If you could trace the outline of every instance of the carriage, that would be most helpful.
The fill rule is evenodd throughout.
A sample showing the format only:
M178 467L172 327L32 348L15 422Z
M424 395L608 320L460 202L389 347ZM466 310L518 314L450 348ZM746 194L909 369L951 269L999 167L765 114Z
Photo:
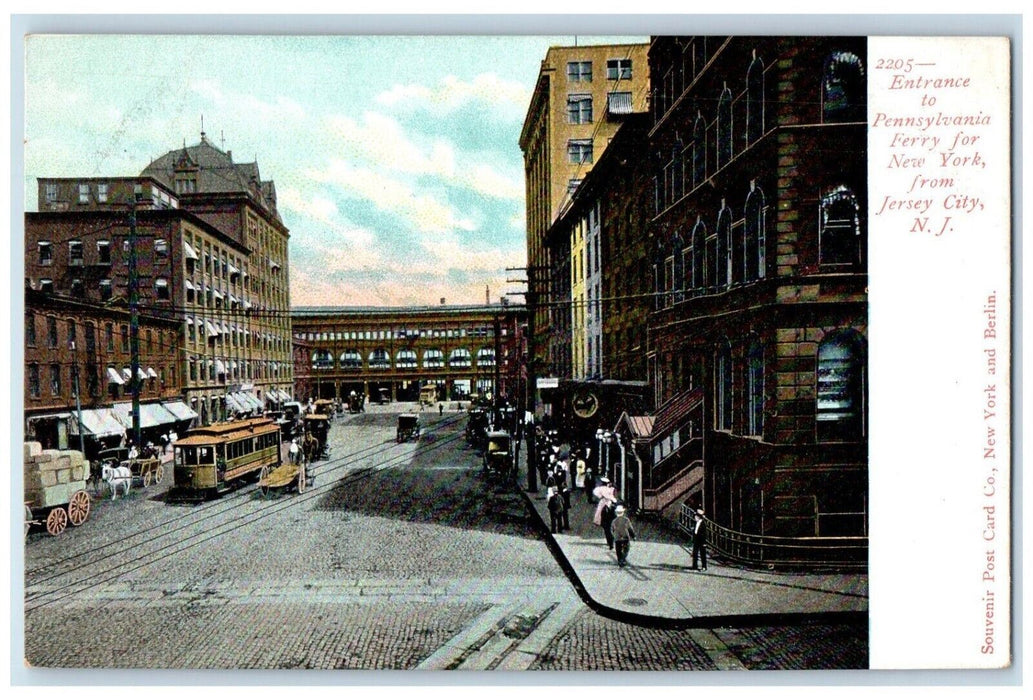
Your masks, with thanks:
M488 415L484 409L478 408L471 408L468 414L468 419L466 427L466 436L467 442L479 449L483 448L484 442L487 436L489 424Z
M390 389L384 387L378 388L378 403L381 405L389 404L391 401L391 393Z
M364 411L365 395L352 391L348 397L347 404L349 413L358 413Z
M305 451L305 455L308 461L328 456L328 444L329 418L326 414L314 413L304 417L304 427L305 439L302 446Z
M76 528L87 521L91 509L91 500L86 488L89 465L80 452L72 450L42 450L38 442L25 443L24 478L25 537L33 525L44 524L48 533L53 536L61 534L69 524Z
M192 429L174 444L173 485L166 496L166 503L199 501L214 497L260 475L263 467L280 465L280 429L272 419L261 417L220 423Z
M514 474L514 463L512 451L512 443L510 433L503 431L493 431L486 434L486 448L484 452L483 461L485 474L491 482L500 485L506 483Z
M294 488L298 494L303 494L309 484L306 467L304 463L295 464L288 462L277 465L267 465L262 468L258 482L260 493L266 498L270 498L274 495L282 493L290 488Z
M319 399L314 402L314 414L319 414L329 416L333 416L336 411L335 401L326 399Z
M400 443L408 440L412 438L418 438L420 434L420 428L419 417L415 414L402 414L398 416L398 423L396 437L396 441Z

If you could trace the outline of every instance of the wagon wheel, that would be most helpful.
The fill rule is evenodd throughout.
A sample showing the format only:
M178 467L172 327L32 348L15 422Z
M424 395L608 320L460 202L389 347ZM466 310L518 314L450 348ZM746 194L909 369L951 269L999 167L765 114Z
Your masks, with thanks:
M90 511L91 503L89 495L85 490L81 490L74 493L67 507L69 521L73 527L77 527L83 524L88 518Z
M270 498L273 490L268 484L268 477L272 470L271 465L266 465L262 467L259 479L259 486L262 496L266 498Z
M25 508L25 515L24 532L26 539L32 524L32 512L30 507L26 503Z
M159 464L156 469L155 474L155 483L159 484L162 482L164 474L164 469L163 465Z
M297 479L297 490L298 494L303 494L306 490L308 485L307 482L306 468L303 466L299 468Z
M62 533L66 529L68 517L63 507L58 507L51 510L47 517L46 524L47 530L50 535L56 536Z
M144 470L142 475L143 487L145 488L149 487L152 483L153 476L152 469L149 467Z

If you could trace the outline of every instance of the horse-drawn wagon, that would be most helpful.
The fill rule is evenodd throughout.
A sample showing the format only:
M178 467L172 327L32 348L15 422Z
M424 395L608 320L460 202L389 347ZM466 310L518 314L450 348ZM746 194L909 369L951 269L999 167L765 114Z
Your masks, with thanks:
M287 462L277 465L267 465L262 469L258 483L260 492L265 498L269 498L290 488L295 488L298 494L304 493L308 485L307 471L304 463L297 463Z
M503 485L515 476L511 437L509 433L504 431L492 431L487 433L486 440L486 446L483 457L484 471L489 480L496 485Z
M400 443L408 440L412 438L418 438L420 434L420 428L419 417L415 414L399 414L396 436L396 441Z
M45 524L48 533L53 536L61 534L69 524L75 527L82 525L88 518L91 507L91 499L85 487L89 473L89 464L80 452L73 450L43 450L39 442L26 442L24 450L24 482L25 536L33 524Z
M305 437L302 443L302 447L307 461L310 461L328 456L328 447L329 417L324 414L315 413L304 416L304 427Z

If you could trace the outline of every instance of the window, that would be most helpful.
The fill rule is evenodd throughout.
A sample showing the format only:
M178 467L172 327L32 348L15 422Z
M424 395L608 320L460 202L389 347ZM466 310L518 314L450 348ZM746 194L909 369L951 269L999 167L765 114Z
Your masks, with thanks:
M632 75L632 63L631 59L609 59L607 62L607 80L624 80L631 79Z
M745 206L744 239L744 277L746 282L760 279L765 277L766 260L766 235L765 231L766 209L763 192L751 180L751 190L747 198Z
M751 339L747 354L747 381L746 394L747 404L746 411L747 427L747 434L753 436L762 436L764 423L764 366L763 347L757 337Z
M718 348L715 366L715 387L716 391L715 402L716 411L715 415L716 421L715 429L720 430L731 430L732 396L733 385L732 376L732 360L730 344L726 341Z
M354 370L361 369L363 362L361 354L359 353L357 349L350 349L341 354L339 358L339 365L341 369Z
M121 325L120 328L121 346L122 352L129 352L129 340L130 342L129 334L129 329L127 325Z
M99 282L100 294L101 299L106 301L111 299L113 295L112 290L112 281L109 279L103 279Z
M703 183L706 178L706 157L705 124L701 115L697 115L693 128L692 161L692 187L696 187Z
M70 349L75 349L77 340L77 331L76 324L74 320L69 319L67 322L67 347Z
M97 185L97 200L102 203L106 203L108 199L108 183L101 183Z
M159 278L155 280L154 286L156 298L159 300L167 300L170 298L169 285L167 280L163 278Z
M835 52L826 59L822 84L822 105L824 122L864 121L866 117L866 89L865 69L859 57L850 52Z
M85 293L84 288L84 282L80 279L73 279L70 286L71 292L72 297L82 299Z
M397 369L415 369L417 366L417 356L415 351L406 349L407 350L401 350L397 353L395 365Z
M764 133L765 106L764 101L764 69L763 62L755 56L747 72L746 107L746 141L748 145L758 140Z
M52 396L60 396L61 392L61 368L59 364L50 364L50 387Z
M83 183L78 185L79 199L79 204L89 204L89 193L90 189L89 184Z
M149 353L153 352L153 331L150 329L146 329L146 351Z
M35 364L29 364L27 376L29 393L32 398L40 398L40 375L39 366Z
M568 123L573 124L585 124L592 123L593 119L592 108L592 95L577 94L568 96L567 106L568 112Z
M581 179L569 179L568 184L567 191L568 197L573 197L577 189L580 185L582 181Z
M706 225L699 218L692 231L690 246L690 263L687 272L690 278L689 284L692 289L701 289L706 286L705 243L707 236Z
M105 323L106 352L113 352L114 350L113 323Z
M730 89L726 86L721 94L718 105L717 126L716 142L718 167L726 165L732 158L733 151L732 130L732 97Z
M444 368L444 353L439 349L430 349L423 352L423 367L426 369Z
M50 242L40 241L37 246L38 250L38 263L41 265L51 265L53 262L53 248Z
M85 326L85 348L87 353L92 355L96 350L96 327L92 322L88 322Z
M35 347L37 341L36 336L36 329L35 316L31 313L26 315L26 325L25 336L26 346L31 347Z
M455 369L463 369L471 367L471 355L468 349L462 348L459 348L452 350L449 356L449 367Z
M477 354L477 363L478 367L493 367L495 364L495 351L491 348L481 348Z
M369 354L368 361L368 365L370 369L389 369L391 364L390 357L386 349L382 348L376 348Z
M54 291L53 280L46 278L40 278L40 291L47 294L52 294Z
M818 348L817 373L816 437L819 442L854 441L862 439L865 432L864 418L865 384L865 344L863 339L855 330L847 329L831 333L824 338Z
M57 184L51 183L45 184L45 201L48 203L53 203L57 202L59 190Z
M592 61L575 61L567 63L567 75L568 81L575 82L592 82Z
M110 241L104 240L97 241L98 260L99 264L106 265L111 265L111 250Z
M47 317L47 325L48 347L52 349L57 348L58 344L58 338L57 319L54 317Z
M714 284L720 287L728 286L731 280L730 276L731 270L731 214L723 199L722 208L718 216L717 227L717 236L714 262L715 268Z
M567 142L568 156L569 163L593 163L593 143L591 139L574 139Z
M155 239L154 244L154 251L156 256L163 258L168 256L168 242L164 239Z
M820 206L819 223L819 265L832 266L857 267L862 263L862 242L859 208L856 198L851 190L844 186L839 186L822 198Z
M82 266L84 263L84 247L82 241L69 241L69 265L76 266Z

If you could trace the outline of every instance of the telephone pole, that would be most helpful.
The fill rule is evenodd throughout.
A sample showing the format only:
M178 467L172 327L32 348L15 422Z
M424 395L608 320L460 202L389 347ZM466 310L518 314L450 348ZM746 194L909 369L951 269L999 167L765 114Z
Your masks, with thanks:
M139 451L141 444L140 407L140 397L141 383L138 376L140 364L139 351L139 310L138 277L136 250L137 246L136 223L136 204L135 199L130 203L129 226L128 283L128 297L130 316L130 337L131 371L130 386L132 397L132 407L131 411L133 439L134 444Z

